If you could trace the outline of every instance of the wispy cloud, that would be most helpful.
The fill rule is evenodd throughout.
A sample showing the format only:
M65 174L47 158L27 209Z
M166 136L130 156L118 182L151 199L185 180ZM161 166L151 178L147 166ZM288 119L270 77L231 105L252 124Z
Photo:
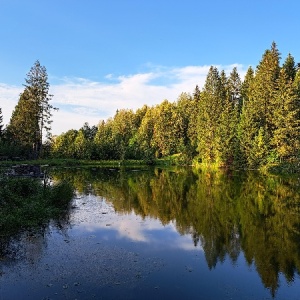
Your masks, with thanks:
M116 110L126 108L135 110L146 104L150 106L161 103L165 98L172 102L175 101L182 92L192 93L196 85L203 87L209 66L188 66L180 68L168 68L156 66L152 66L148 72L119 76L108 74L101 83L82 78L61 78L57 84L51 85L51 93L54 95L52 104L60 109L58 112L54 112L52 130L53 134L59 134L70 129L79 129L85 121L92 125L97 125L100 120L105 120L115 114ZM1 101L0 106L3 110L4 122L7 123L22 91L22 87L10 86L4 84L0 84L0 93ZM230 72L234 66L238 68L241 78L246 73L242 65L228 65L230 66L217 66L219 70L224 69L226 73Z

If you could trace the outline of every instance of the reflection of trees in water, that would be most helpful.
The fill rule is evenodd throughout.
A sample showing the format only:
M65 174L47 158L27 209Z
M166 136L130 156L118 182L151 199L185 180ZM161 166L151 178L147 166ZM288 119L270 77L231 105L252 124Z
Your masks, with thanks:
M239 173L228 176L222 172L202 173L194 173L189 169L176 169L172 170L150 169L146 171L125 169L85 169L81 170L68 170L53 176L59 176L72 181L80 193L93 193L104 198L113 203L116 212L125 214L133 211L142 217L149 216L160 219L163 224L175 221L179 233L183 234L187 233L191 234L195 245L200 243L204 250L209 269L216 267L217 263L222 262L228 257L235 264L242 249L249 265L254 263L265 287L269 288L274 296L279 284L279 273L283 274L288 282L292 282L295 275L300 269L300 249L299 245L300 237L300 197L298 191L298 184L295 179L267 177L254 173L243 174Z
M34 266L36 262L40 260L43 256L43 252L47 246L47 237L50 233L49 234L50 229L49 224L43 224L38 228L34 228L30 230L21 231L17 233L12 235L8 235L4 232L0 232L0 278L2 274L1 266L7 265L11 265L21 261L26 261L28 264L28 266ZM70 225L70 208L62 211L55 219L51 220L51 224L56 228L64 235L67 231Z

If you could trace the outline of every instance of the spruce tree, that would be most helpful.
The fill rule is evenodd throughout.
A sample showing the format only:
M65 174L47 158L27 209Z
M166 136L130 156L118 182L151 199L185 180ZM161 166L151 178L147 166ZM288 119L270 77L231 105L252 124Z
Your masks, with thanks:
M273 42L270 50L266 50L258 66L257 65L255 76L252 81L249 88L248 98L243 106L240 125L240 138L241 146L249 167L257 167L263 163L262 153L267 153L270 149L270 139L272 136L274 128L273 125L273 116L271 108L271 100L276 92L280 70L279 62L280 58L280 54L275 43ZM261 142L262 140L265 144L262 152ZM260 153L255 153L257 151Z
M245 76L244 80L241 85L240 94L242 104L248 100L251 94L251 87L253 83L254 77L254 72L251 66L250 66L247 71Z
M201 100L201 92L198 85L196 85L193 95L193 96L190 102L191 104L191 110L189 123L188 130L188 136L190 143L191 148L191 152L193 152L195 156L196 155L198 142L197 139L197 127L200 102Z
M218 129L219 148L220 162L223 166L227 167L231 167L237 164L239 148L238 144L237 135L238 117L239 109L239 105L241 82L239 75L236 68L234 68L230 75L228 79L226 79L225 72L221 72L221 82L223 82L221 88L223 94L222 101L223 101L222 110L220 117Z
M238 72L236 67L234 67L228 79L228 87L230 95L231 100L235 106L236 106L240 107L241 103L241 92L242 84L239 73Z
M254 72L251 66L248 69L243 82L241 86L241 105L239 111L240 115L238 127L238 131L237 136L238 134L239 148L239 167L246 167L247 162L249 155L251 151L253 139L257 131L255 127L253 115L252 110L251 100L250 100L252 93L254 77Z
M197 128L198 138L198 150L201 161L209 163L217 162L219 157L218 148L219 148L218 129L220 118L222 111L222 97L223 93L222 89L221 80L218 69L215 67L211 66L208 72L204 88L201 94L201 100L199 105L198 124Z
M297 99L296 100L296 108L298 111L298 115L297 117L299 121L300 119L300 68L299 68L296 73L293 83L293 85L296 95Z
M295 62L294 57L289 53L282 67L284 70L285 71L287 80L292 80L292 82L295 78L297 70Z
M271 100L272 121L274 130L272 134L271 145L274 150L276 154L281 160L297 154L299 147L299 118L298 120L299 109L297 106L297 95L293 85L292 79L290 78L290 74L287 74L284 68L283 68L280 73L278 80L278 87L276 92L274 96Z

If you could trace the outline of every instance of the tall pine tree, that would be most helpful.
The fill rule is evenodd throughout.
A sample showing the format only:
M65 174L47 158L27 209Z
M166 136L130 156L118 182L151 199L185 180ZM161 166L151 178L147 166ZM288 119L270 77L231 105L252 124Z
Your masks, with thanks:
M241 81L238 73L236 68L234 68L230 75L228 79L226 79L225 72L221 72L222 89L223 93L222 100L222 111L220 116L218 132L219 145L219 160L222 165L228 168L232 166L237 163L238 157L238 153L239 149L237 135L238 119L238 115L240 107L240 97Z
M198 148L199 156L202 162L208 163L212 163L217 162L219 156L218 149L219 147L218 130L220 118L222 111L222 97L223 93L221 80L219 72L216 67L211 66L208 73L205 84L204 88L201 94L201 100L199 104L198 124L197 128L198 138Z
M49 88L48 77L47 72L45 67L41 65L39 61L37 60L32 67L27 75L26 82L25 86L29 93L31 102L33 107L36 114L34 117L36 122L38 122L39 129L38 130L38 135L36 136L35 147L35 151L37 156L41 154L44 134L47 138L51 137L52 110L58 110L50 104L53 95L49 94Z
M241 146L241 150L246 160L249 168L255 167L255 168L264 163L268 153L271 147L270 142L273 132L273 116L271 108L271 100L276 92L280 70L279 62L280 58L280 54L275 43L273 42L270 50L266 50L259 65L257 66L255 75L248 88L244 92L242 89L242 94L245 93L246 99L244 102L241 117L239 135Z
M277 155L281 160L297 154L299 147L299 118L298 120L299 109L297 106L297 95L293 85L293 81L289 73L288 75L283 67L278 78L278 88L271 100L272 121L273 129L271 140L271 145Z

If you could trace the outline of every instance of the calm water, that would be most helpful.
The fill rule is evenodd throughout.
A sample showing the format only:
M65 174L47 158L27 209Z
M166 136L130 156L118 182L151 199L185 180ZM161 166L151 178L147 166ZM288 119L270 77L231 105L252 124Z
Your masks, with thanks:
M198 173L188 169L163 170L159 169L63 169L51 171L54 180L66 179L74 183L77 194L68 212L58 220L53 220L46 226L37 231L24 232L12 237L0 240L0 299L172 299L300 299L300 207L299 180L295 178L264 177L255 173L242 174Z

